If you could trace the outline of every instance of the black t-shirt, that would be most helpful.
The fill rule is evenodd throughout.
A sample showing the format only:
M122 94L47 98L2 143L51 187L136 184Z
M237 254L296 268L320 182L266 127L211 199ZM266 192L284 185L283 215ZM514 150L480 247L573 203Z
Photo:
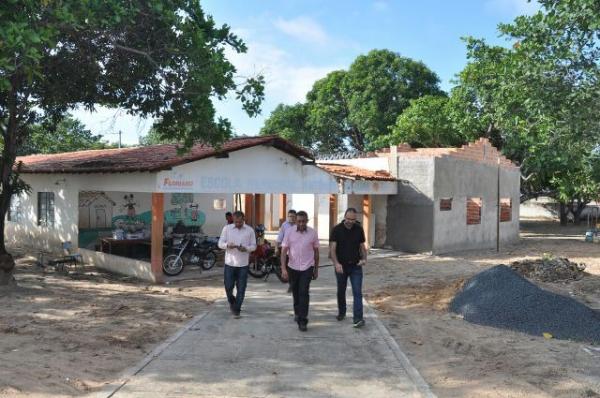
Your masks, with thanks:
M360 248L361 244L365 242L365 237L363 229L360 225L354 224L351 229L346 228L342 222L334 227L331 232L330 239L331 242L336 242L336 255L339 262L343 265L355 265L361 260Z

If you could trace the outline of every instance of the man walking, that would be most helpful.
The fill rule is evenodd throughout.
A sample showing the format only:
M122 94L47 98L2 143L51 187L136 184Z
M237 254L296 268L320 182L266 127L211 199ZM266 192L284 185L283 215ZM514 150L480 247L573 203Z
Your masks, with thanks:
M245 224L244 219L244 214L240 211L233 212L233 224L226 225L223 229L219 239L218 247L225 250L224 283L225 289L231 312L237 318L239 318L247 284L249 257L249 253L256 249L256 239L254 230ZM236 289L236 296L233 295L234 286Z
M281 251L281 246L286 232L290 227L294 227L296 223L296 218L297 212L291 208L287 213L287 219L281 226L278 234L276 239L277 245L277 254L280 255ZM291 293L291 284L289 284L288 293Z
M345 213L344 220L333 228L330 238L330 255L335 267L337 283L337 293L338 311L337 320L342 321L346 315L346 290L348 278L350 278L353 296L353 326L357 328L364 326L362 295L363 267L366 263L367 259L367 249L365 243L365 235L362 227L357 224L357 211L353 208L348 208Z
M280 249L282 244L285 233L290 227L295 226L296 222L296 217L297 213L295 210L291 209L287 212L287 219L281 226L278 233L276 240L278 249Z
M318 278L319 256L319 243L317 234L315 230L307 226L308 218L307 213L303 211L298 211L296 217L296 226L288 229L285 234L282 244L281 265L283 279L289 279L292 291L293 298L294 318L298 325L300 331L307 331L309 304L309 289L311 280ZM287 261L289 254L289 264ZM286 269L286 262L288 266Z

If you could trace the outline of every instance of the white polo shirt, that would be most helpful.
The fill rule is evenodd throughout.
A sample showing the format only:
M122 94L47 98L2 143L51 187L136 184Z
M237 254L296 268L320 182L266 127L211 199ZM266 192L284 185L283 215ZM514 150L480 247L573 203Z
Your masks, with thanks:
M224 226L219 239L218 247L225 250L225 264L234 267L241 267L249 265L249 254L255 250L256 250L256 239L254 229L245 224L240 228L236 228L234 223ZM228 243L232 243L238 246L240 245L246 248L247 251L242 252L236 248L227 248Z

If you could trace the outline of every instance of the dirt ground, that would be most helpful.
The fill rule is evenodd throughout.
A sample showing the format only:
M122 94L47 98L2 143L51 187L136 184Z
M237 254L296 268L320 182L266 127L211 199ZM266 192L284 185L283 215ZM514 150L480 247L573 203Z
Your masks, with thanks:
M572 261L585 263L587 273L581 280L567 283L536 283L546 289L573 297L592 307L600 310L600 244L583 242L585 227L572 226L564 227L548 222L523 222L521 226L521 241L515 245L501 248L501 252L489 251L455 253L445 256L409 255L405 257L370 261L366 277L365 290L369 301L376 309L405 353L439 397L600 397L600 348L580 343L551 339L471 324L447 312L447 305L466 279L489 267L527 258L540 258L545 253L568 258Z
M44 271L26 259L19 259L16 276L19 286L13 290L0 292L0 351L3 365L0 369L0 397L51 397L76 396L92 391L119 376L124 370L140 361L147 353L222 295L222 280L216 276L191 282L183 281L174 285L154 286L107 274L99 273L91 267L84 272L70 275Z
M495 251L455 253L449 256L408 255L397 258L372 259L366 269L365 293L404 351L439 397L600 397L600 349L585 344L544 338L470 324L447 312L446 306L464 281L477 272L498 264L526 258L537 258L549 253L587 264L588 274L579 281L568 283L543 283L544 288L571 296L600 310L600 244L583 242L584 227L563 227L547 222L522 222L521 243ZM155 286L101 273L89 267L84 274L67 275L44 271L25 259L20 259L17 274L19 288L0 293L0 349L3 366L0 370L0 397L58 397L82 395L112 381L197 314L208 308L215 299L222 297L222 280L218 272L201 279L174 282L170 285Z

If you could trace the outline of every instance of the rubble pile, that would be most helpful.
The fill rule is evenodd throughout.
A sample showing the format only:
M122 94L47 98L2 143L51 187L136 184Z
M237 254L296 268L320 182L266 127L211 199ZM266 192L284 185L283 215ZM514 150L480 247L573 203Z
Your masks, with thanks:
M567 282L580 279L584 276L585 264L572 262L566 258L556 257L545 257L540 259L516 261L511 263L510 267L519 274L528 278L537 280L543 282Z

